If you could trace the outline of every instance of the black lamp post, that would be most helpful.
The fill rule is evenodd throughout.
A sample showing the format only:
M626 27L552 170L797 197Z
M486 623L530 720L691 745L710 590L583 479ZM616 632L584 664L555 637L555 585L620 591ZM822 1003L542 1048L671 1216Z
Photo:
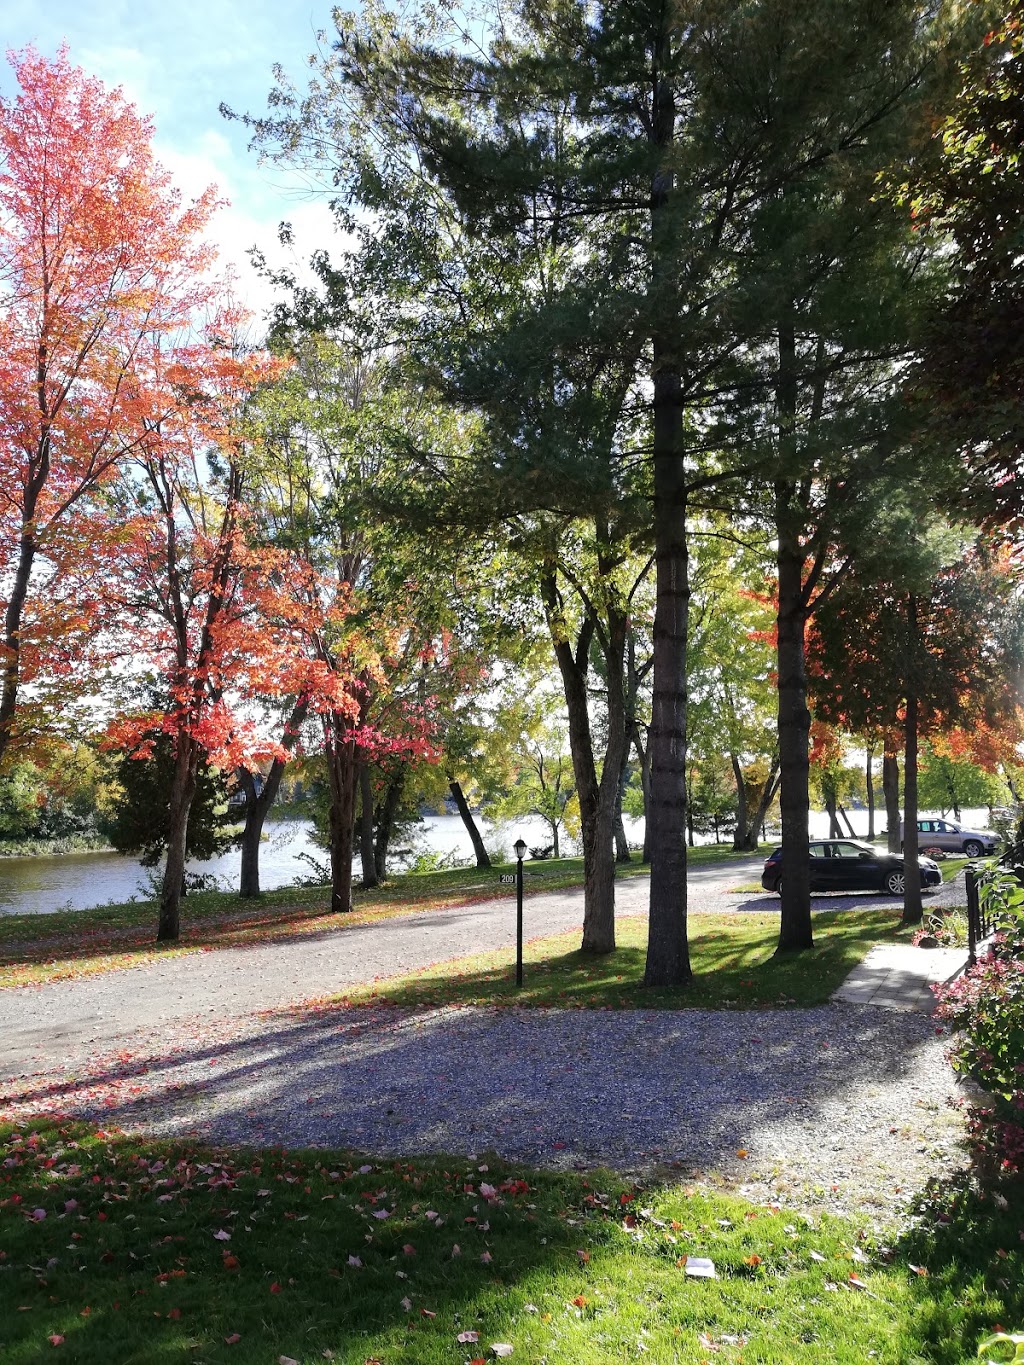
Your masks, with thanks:
M517 891L517 945L516 968L516 987L521 987L523 983L523 862L527 847L526 842L520 837L513 843L517 861L516 885Z

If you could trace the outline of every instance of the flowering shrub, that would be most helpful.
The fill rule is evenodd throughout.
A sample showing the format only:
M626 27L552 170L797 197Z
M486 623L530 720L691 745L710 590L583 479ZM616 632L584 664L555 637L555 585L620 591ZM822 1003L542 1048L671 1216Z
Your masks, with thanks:
M939 1017L949 1024L956 1036L950 1054L951 1064L960 1072L970 1076L992 1096L991 1107L971 1109L968 1128L977 1154L990 1158L1007 1174L1024 1174L1024 888L1005 874L993 868L982 875L980 889L987 905L996 909L999 925L988 953L954 983L936 988Z
M968 925L966 913L955 909L927 914L924 924L915 931L911 941L914 946L918 946L923 940L934 938L941 946L956 947L965 947L968 942Z

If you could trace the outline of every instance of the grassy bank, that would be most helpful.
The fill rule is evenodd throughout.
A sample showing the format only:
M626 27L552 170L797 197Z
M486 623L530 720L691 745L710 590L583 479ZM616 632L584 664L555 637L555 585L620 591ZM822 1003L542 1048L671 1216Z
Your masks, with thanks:
M161 955L185 954L215 947L285 939L334 927L368 923L409 912L437 910L515 895L513 889L499 880L514 870L514 864L485 869L465 868L393 877L384 887L354 893L354 910L348 915L331 915L327 887L287 888L266 893L257 900L245 900L235 894L214 892L190 894L182 905L182 939L173 946L158 948L155 944L157 909L155 903L138 901L86 910L42 915L0 916L0 986L19 985L116 969ZM524 870L526 895L583 885L583 869L581 857L526 863ZM725 862L736 856L728 848L693 849L694 866ZM620 878L647 874L647 868L636 862L618 867Z
M752 1204L695 1188L679 1176L643 1189L606 1173L556 1174L510 1166L490 1156L380 1162L341 1152L217 1151L97 1133L83 1125L43 1123L19 1131L0 1127L4 1182L0 1189L0 1352L11 1365L62 1358L84 1365L143 1365L172 1360L357 1365L448 1365L504 1358L547 1365L597 1365L640 1358L657 1365L727 1362L762 1365L829 1360L840 1365L952 1365L972 1358L978 1339L996 1325L1024 1319L1023 1260L1013 1215L965 1195L928 1214L924 1230L887 1249L874 1244L853 1223ZM702 1261L712 1262L714 1279L694 1276Z
M815 952L775 958L779 929L778 915L750 913L694 916L688 923L693 980L688 987L660 990L643 987L647 934L646 919L621 916L616 923L617 951L611 955L598 957L580 952L578 931L533 940L524 947L524 987L516 987L512 950L471 955L351 990L329 999L340 1006L385 1004L418 1009L456 1005L613 1009L632 1008L763 1008L822 1005L873 945L881 941L910 942L910 930L901 929L899 911L874 910L814 913Z

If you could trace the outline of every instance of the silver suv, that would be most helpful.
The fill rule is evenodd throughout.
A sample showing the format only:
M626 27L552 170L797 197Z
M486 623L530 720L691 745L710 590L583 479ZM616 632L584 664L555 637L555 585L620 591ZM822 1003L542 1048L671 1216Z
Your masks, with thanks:
M918 842L920 850L932 848L959 853L970 858L974 858L997 852L1000 841L999 836L995 834L964 829L954 821L934 818L926 818L917 820ZM901 820L900 829L901 850L903 846L904 825Z

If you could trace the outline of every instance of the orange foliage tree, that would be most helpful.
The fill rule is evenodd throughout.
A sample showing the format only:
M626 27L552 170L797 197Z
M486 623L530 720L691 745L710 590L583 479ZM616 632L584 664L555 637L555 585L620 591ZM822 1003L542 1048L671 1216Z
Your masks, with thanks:
M89 686L81 648L94 631L99 597L92 589L94 495L112 478L119 463L151 441L153 414L162 402L161 420L188 401L187 387L154 384L153 348L170 359L196 310L208 309L217 287L206 274L212 255L199 238L217 204L212 190L186 205L152 156L151 126L118 91L111 91L70 63L65 49L51 62L30 49L11 58L20 91L14 99L0 99L0 277L4 304L0 319L0 607L3 613L0 671L0 761L13 743L50 724L74 681Z
M108 648L130 653L134 669L144 667L168 700L167 709L123 715L109 727L108 741L142 758L149 752L155 732L168 733L174 745L174 769L168 797L167 855L161 897L158 939L178 938L187 827L200 762L204 756L223 769L249 768L287 756L279 739L260 729L258 701L293 698L316 710L356 714L349 674L303 647L311 629L344 633L345 601L336 599L327 612L311 608L318 596L315 572L299 555L263 544L249 501L243 403L251 391L281 368L266 355L240 356L210 338L195 343L157 376L163 385L188 387L190 399L171 416L159 401L146 422L148 436L121 465L117 482L107 489L106 547L111 565L106 598L117 607L108 627Z

